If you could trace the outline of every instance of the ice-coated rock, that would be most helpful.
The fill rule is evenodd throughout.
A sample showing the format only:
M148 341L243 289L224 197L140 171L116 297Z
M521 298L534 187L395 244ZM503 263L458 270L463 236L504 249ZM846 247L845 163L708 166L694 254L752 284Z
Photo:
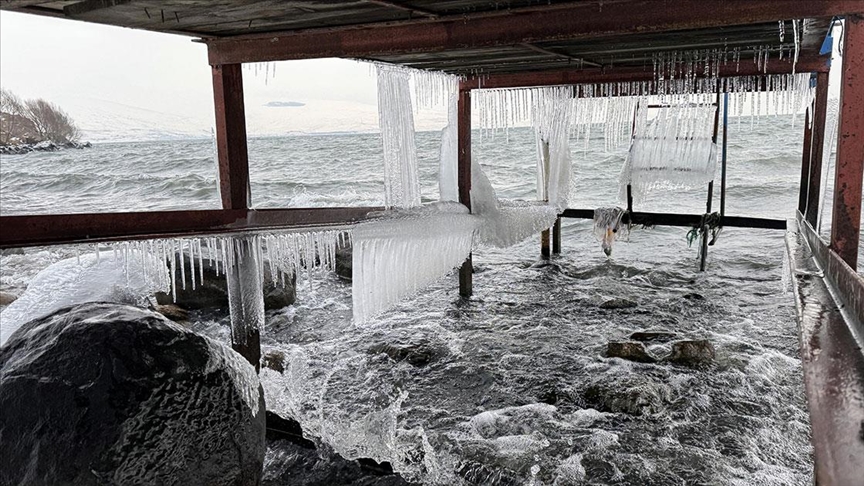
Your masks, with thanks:
M23 324L0 349L0 411L0 484L180 484L259 485L265 451L265 413L263 391L253 367L228 347L186 329L153 312L129 306L100 303L88 303L60 310L54 314Z

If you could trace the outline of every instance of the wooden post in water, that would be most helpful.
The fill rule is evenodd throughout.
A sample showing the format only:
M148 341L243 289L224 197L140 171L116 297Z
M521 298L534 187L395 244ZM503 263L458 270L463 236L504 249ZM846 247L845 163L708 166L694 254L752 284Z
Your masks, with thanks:
M862 177L864 173L864 108L864 16L850 15L845 19L844 34L843 62L841 78L839 123L836 161L834 198L830 248L836 252L853 270L857 270L859 243L862 189Z
M558 216L552 229L552 251L553 255L560 255L561 251L561 218L562 217Z
M541 154L540 169L542 172L540 179L542 181L541 194L544 201L548 203L550 167L550 158L549 141L541 139ZM550 257L550 229L542 230L540 239L541 247L541 258L547 261Z
M805 218L815 229L817 223L821 186L826 121L828 96L828 73L816 73L816 89L811 131L812 135L810 148L811 152Z
M459 201L471 210L471 200L470 196L472 175L471 166L471 101L470 90L460 90L457 104L458 170L458 185ZM459 270L459 294L464 298L470 297L473 292L473 271L472 256L470 254Z
M242 75L242 64L228 64L212 66L218 169L218 183L223 209L248 209L250 201L249 176ZM244 238L231 238L232 251L236 252L235 263L226 273L232 321L232 348L244 356L258 371L260 366L260 330L263 326L263 298L259 266L254 256L253 246ZM238 303L244 304L238 309Z

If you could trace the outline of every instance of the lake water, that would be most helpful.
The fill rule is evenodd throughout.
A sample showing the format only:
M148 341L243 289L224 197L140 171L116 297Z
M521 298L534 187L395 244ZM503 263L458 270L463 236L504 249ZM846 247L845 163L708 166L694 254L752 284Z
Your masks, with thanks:
M783 289L784 232L726 228L709 252L708 272L698 273L697 250L686 245L686 228L633 228L628 241L616 242L612 258L606 258L591 233L591 221L564 220L562 256L540 265L538 237L507 249L477 249L473 299L462 303L452 275L372 322L359 327L351 322L351 284L327 275L311 286L300 281L296 305L268 313L262 348L286 355L286 374L262 370L269 408L299 420L307 434L347 458L366 457L388 462L408 480L428 484L811 485L812 459L792 295ZM98 144L89 149L1 157L0 204L3 214L133 211L218 208L212 140ZM378 134L250 139L249 147L254 207L379 205L383 202L382 155ZM797 204L803 116L793 128L787 116L730 122L727 215L790 218ZM535 144L530 129L516 129L490 137L476 133L474 153L502 198L532 199L535 195ZM679 338L709 339L717 351L716 363L702 370L668 364L641 364L603 356L607 343L645 329L675 332ZM619 204L617 178L625 150L606 153L599 128L589 143L573 140L574 178L570 206L578 209ZM4 290L20 293L38 270L75 252L73 248L30 249L23 255L3 255L0 282ZM703 213L705 187L654 195L635 210ZM271 443L264 475L268 484L325 484L291 471L296 459L287 447ZM417 134L424 202L437 200L438 132ZM230 337L225 315L193 313L194 329L225 341ZM601 302L625 297L638 305L628 309L601 309ZM398 349L424 357L419 360L395 360L380 350ZM669 342L648 346L658 356L669 352ZM392 484L388 478L368 479L363 484ZM361 484L331 477L332 484Z

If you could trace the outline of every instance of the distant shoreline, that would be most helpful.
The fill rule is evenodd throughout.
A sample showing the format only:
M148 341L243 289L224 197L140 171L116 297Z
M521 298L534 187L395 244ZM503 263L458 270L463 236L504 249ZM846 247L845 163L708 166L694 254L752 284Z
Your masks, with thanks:
M0 154L7 155L15 155L24 154L36 151L49 151L51 152L66 149L81 149L93 147L90 142L78 142L70 141L62 143L56 143L49 141L43 141L38 143L28 144L6 145L0 146Z

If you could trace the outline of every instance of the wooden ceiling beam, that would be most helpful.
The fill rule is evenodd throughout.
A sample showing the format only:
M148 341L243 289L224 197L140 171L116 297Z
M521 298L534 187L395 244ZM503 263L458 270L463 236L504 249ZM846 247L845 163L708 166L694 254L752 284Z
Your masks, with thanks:
M864 2L857 0L752 0L745 2L693 2L686 0L665 0L661 6L655 0L623 0L611 3L577 2L551 5L547 8L514 9L500 12L446 16L415 23L377 26L360 29L355 27L275 33L207 39L210 65L333 57L365 58L415 52L439 52L448 50L500 46L637 33L649 33L743 25L797 18L826 18L864 12Z

